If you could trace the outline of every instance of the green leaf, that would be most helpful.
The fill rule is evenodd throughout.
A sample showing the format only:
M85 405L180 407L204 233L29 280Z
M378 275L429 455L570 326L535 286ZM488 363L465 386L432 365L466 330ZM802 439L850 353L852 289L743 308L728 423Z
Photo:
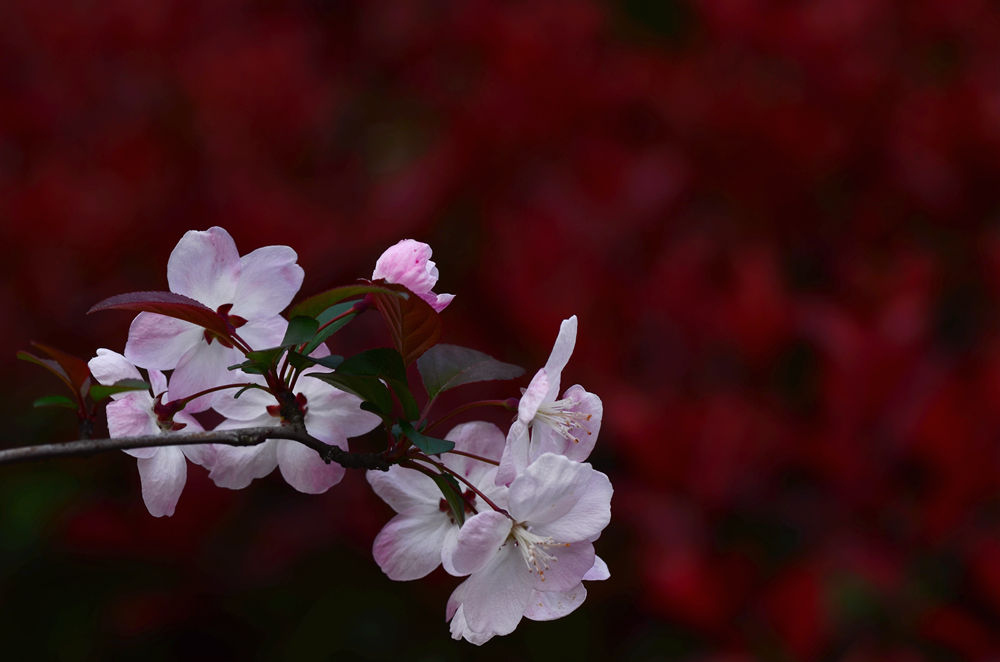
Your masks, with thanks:
M524 369L519 366L501 362L477 350L454 345L438 344L427 350L416 362L429 397L432 399L442 392L465 384L482 381L514 379L524 374Z
M321 380L339 389L352 394L371 404L377 409L376 413L385 418L391 416L393 408L393 401L387 388L377 377L357 375L342 374L338 371L330 373L310 373L306 376Z
M89 390L89 395L94 402L99 402L109 397L114 394L131 391L136 391L140 390L147 391L151 388L149 383L140 379L125 379L119 381L112 385L108 385L96 384L91 386Z
M454 521L460 526L464 524L465 516L465 502L461 495L461 488L456 480L453 476L445 474L429 475L434 481L442 494L450 509Z
M370 376L375 376L386 380L399 400L407 419L413 420L419 417L419 408L408 386L406 378L406 369L398 352L390 348L378 348L361 353L345 360L337 369L337 373Z
M248 352L247 356L248 360L242 363L228 366L228 370L240 370L245 373L250 374L264 374L270 369L276 365L277 361L285 351L285 347L276 347L266 349Z
M309 367L313 365L318 365L332 369L335 369L343 362L344 358L338 355L331 355L320 358L315 358L296 352L290 350L288 354L289 363L296 369L301 370Z
M59 407L73 410L77 410L77 403L72 399L66 396L60 395L54 395L37 398L33 403L33 406L37 408L42 407Z
M310 341L316 333L320 324L315 318L300 316L296 316L290 320L283 339L280 346L285 348L299 345Z
M454 442L427 436L415 430L409 422L403 421L399 421L398 426L402 434L406 436L414 445L427 454L438 454L452 450L455 446Z
M387 325L394 344L403 359L404 365L409 365L437 342L441 335L442 327L440 316L431 306L401 285L384 283L384 281L375 281L387 289L391 289L391 293L377 292L374 295L375 304ZM408 294L406 298L399 297L400 293Z
M289 317L301 316L318 318L320 314L337 304L347 299L361 296L371 293L380 293L397 297L402 296L398 291L379 285L356 285L333 288L310 297L298 303L291 308L288 313Z
M320 314L317 318L318 323L321 328L309 342L302 352L307 355L312 353L319 345L353 320L358 315L354 314L349 314L323 328L323 325L328 323L351 310L358 301L352 300L335 305Z

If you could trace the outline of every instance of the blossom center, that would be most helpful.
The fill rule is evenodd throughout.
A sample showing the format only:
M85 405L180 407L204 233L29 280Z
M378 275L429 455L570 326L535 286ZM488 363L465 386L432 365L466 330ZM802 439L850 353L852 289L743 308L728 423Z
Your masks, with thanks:
M592 414L573 410L579 403L569 397L540 405L534 418L535 422L543 422L564 438L570 440L575 443L579 443L579 438L572 433L576 430L583 430L589 436L592 432L583 426L592 419Z
M522 524L516 524L511 529L510 538L521 553L529 572L538 574L541 581L545 581L544 572L549 569L550 565L558 560L555 556L549 553L545 548L560 545L550 537L543 537L530 531Z

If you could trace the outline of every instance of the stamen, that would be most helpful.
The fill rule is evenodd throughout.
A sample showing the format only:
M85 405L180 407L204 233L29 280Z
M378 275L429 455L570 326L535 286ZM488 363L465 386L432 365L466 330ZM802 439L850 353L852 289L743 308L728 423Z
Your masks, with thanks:
M529 571L538 574L541 581L545 581L545 572L558 558L547 552L545 548L560 545L550 537L543 537L528 531L522 524L515 524L512 528L510 536L513 540L514 545L519 549Z
M572 435L572 431L579 429L585 430L589 436L593 434L583 426L592 419L592 414L579 411L572 411L572 408L577 406L581 403L568 398L547 403L543 403L539 408L535 416L534 422L541 421L557 432L560 436L575 443L579 443L579 438Z

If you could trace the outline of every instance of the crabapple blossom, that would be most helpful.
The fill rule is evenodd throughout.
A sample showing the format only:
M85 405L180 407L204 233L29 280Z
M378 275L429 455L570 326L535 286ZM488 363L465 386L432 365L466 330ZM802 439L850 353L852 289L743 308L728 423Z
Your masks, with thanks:
M466 632L474 633L470 640L511 633L528 611L536 592L569 594L579 589L580 582L596 567L593 543L610 520L610 501L613 491L607 477L586 463L575 462L561 455L546 453L524 469L510 484L504 501L509 515L492 510L481 512L467 520L460 530L454 548L449 550L452 566L458 573L470 575L454 592L452 617L456 617L461 606L461 621L454 627L461 637ZM553 600L550 613L545 611L545 599L536 615L558 614L560 599L571 606L577 598L564 595ZM599 567L594 578L601 574Z
M231 236L221 227L212 227L205 231L189 231L179 241L168 259L167 276L171 292L187 296L222 314L250 346L259 349L273 346L280 342L286 322L278 315L289 303L301 285L304 275L302 268L296 264L297 254L289 246L265 246L241 257ZM124 355L137 366L149 369L174 370L171 380L174 398L185 398L230 380L228 366L240 362L241 354L234 348L225 346L198 326L189 322L149 312L142 312L132 321ZM207 409L218 396L210 393L189 403L188 412Z
M390 579L401 581L417 579L427 575L444 561L446 572L458 575L449 565L450 555L444 551L453 549L457 539L459 528L434 481L420 472L396 465L385 472L368 470L367 478L374 491L398 513L380 531L373 544L373 555L378 565ZM504 443L504 433L492 423L476 421L457 425L444 438L455 443L455 449L497 461ZM464 477L490 498L500 489L494 485L495 466L463 455L445 453L441 462L452 471ZM462 494L468 512L478 512L489 507L469 489Z
M426 302L437 312L443 311L454 298L454 294L436 294L432 291L439 278L439 272L434 262L430 259L432 252L430 245L411 239L404 239L389 248L378 258L372 275L372 279L383 279L389 282L403 285Z
M278 439L271 439L250 448L225 446L219 448L210 476L218 486L241 490L254 480L268 475L277 467L288 484L303 493L316 494L323 493L342 479L345 471L341 465L324 461L313 449L294 441ZM359 398L314 379L301 379L296 384L297 402L304 412L304 423L308 433L322 442L348 450L348 438L363 434L377 427L381 420L378 416L361 409ZM248 427L281 425L280 414L274 397L262 389L249 389L236 398L230 395L216 400L214 409L228 418L215 429L233 429ZM311 368L302 372L303 378L319 369ZM260 378L249 379L260 384Z
M150 514L155 517L172 516L186 481L187 460L209 468L215 456L215 447L211 445L186 445L131 449L123 451L136 458L140 476L143 500ZM152 391L130 391L111 395L113 401L107 407L108 428L111 437L147 435L161 433L170 434L162 428L154 411L157 396L164 400L167 395L167 380L160 371L148 370ZM92 373L99 383L109 385L125 379L143 379L137 368L122 355L102 347L88 363ZM199 422L184 412L178 412L172 419L189 431L203 429Z
M563 321L551 353L544 367L535 374L518 403L518 416L509 429L505 450L496 476L499 484L510 484L517 474L544 453L557 453L577 461L583 461L590 455L599 432L603 414L603 406L599 397L576 385L566 390L560 400L556 398L560 388L561 374L573 352L577 333L577 319L575 315Z

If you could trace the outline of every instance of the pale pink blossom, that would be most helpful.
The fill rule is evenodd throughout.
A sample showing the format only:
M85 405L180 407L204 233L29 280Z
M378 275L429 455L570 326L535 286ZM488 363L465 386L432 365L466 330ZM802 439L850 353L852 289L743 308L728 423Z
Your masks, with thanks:
M136 458L141 482L143 500L150 514L156 517L172 515L186 482L187 460L206 467L211 465L215 454L215 447L211 445L185 445L130 449L123 451ZM171 433L162 429L154 412L155 396L161 396L166 403L168 382L160 371L148 370L152 391L130 391L112 395L112 400L106 408L110 437L137 436ZM125 379L143 379L137 368L121 354L103 348L87 363L96 380L101 384L110 385ZM182 411L173 416L174 423L183 424L185 431L199 431L203 428L193 417Z
M286 246L265 246L241 257L231 236L222 227L212 227L205 231L188 231L178 242L168 261L167 274L170 291L187 296L228 316L240 337L256 350L278 345L287 322L278 315L289 303L301 285L304 275L294 250ZM232 380L232 374L226 367L243 361L241 353L206 337L204 329L191 323L157 314L143 312L132 321L124 355L137 366L149 369L174 370L171 380L174 398L181 399ZM187 411L199 411L208 408L217 396L213 394L188 403Z
M598 436L603 414L603 406L599 397L576 385L569 387L558 400L561 377L575 346L577 331L577 319L575 315L563 321L551 353L544 367L536 373L522 395L518 405L518 415L507 434L507 442L497 475L498 484L510 484L521 471L544 453L556 453L580 462L589 457Z
M377 260L372 276L373 279L384 279L388 282L403 285L426 302L437 312L443 311L454 298L454 294L436 294L432 291L438 281L439 273L435 263L431 260L432 250L429 245L412 239L404 239L386 250Z
M460 530L451 555L451 565L457 572L470 575L456 590L449 610L455 619L461 609L461 620L452 631L474 642L487 636L510 634L527 612L542 619L569 612L583 599L577 597L581 581L594 571L596 564L593 543L610 520L610 501L613 491L607 477L586 463L575 462L561 455L546 453L525 468L508 487L505 506L510 516L493 510L481 512L467 520ZM538 599L538 593L556 593L564 595Z
M269 439L260 444L248 447L219 446L210 476L218 486L241 490L254 480L268 475L277 467L288 484L303 493L316 494L323 493L342 479L345 469L335 462L326 463L315 450L293 440ZM327 444L348 450L348 438L363 434L375 428L382 421L379 417L360 408L361 399L335 388L319 380L306 377L318 368L304 370L295 387L300 403L305 409L304 424L310 435ZM236 398L231 393L215 401L214 408L228 418L215 429L231 429L262 426L280 426L281 421L275 408L276 400L271 394L259 389L249 389ZM263 379L253 376L247 380L262 384ZM314 354L328 354L323 345L323 350Z
M430 573L445 560L445 570L453 574L459 574L448 564L449 552L456 544L459 528L434 481L420 472L396 465L385 471L367 471L367 478L373 490L398 513L380 531L373 544L373 555L379 566L390 579L401 581L417 579ZM456 449L497 461L504 443L504 436L501 430L491 423L477 421L457 425L444 438L453 441ZM448 468L467 479L489 498L499 490L495 485L494 476L497 466L460 455L445 452L441 460ZM461 484L468 511L480 511L490 508L477 496Z

